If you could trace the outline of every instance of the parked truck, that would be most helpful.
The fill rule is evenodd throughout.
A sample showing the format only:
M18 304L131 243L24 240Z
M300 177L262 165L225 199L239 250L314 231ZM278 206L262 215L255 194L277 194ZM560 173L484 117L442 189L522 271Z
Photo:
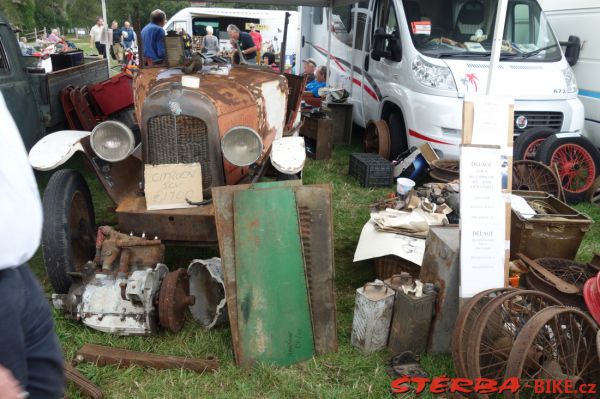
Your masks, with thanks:
M29 149L48 132L61 128L65 119L59 96L60 90L67 86L80 86L100 82L108 78L107 60L95 57L85 58L83 65L76 66L58 71L47 73L44 68L38 67L39 58L34 56L23 56L20 49L15 32L6 18L0 13L0 89L6 101L7 106L19 129L25 145Z

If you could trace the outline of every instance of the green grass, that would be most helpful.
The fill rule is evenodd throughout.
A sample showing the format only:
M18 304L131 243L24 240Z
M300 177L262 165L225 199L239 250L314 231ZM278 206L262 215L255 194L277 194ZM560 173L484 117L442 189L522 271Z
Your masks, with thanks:
M370 355L362 355L349 344L354 302L354 289L375 278L371 262L352 263L353 254L362 227L369 217L368 205L388 193L390 189L365 189L360 187L355 179L347 176L349 154L361 149L357 146L340 146L335 148L333 158L328 161L307 161L304 177L304 184L333 183L336 285L339 349L337 353L316 357L306 362L290 367L272 367L264 365L250 370L237 368L234 363L229 328L206 331L198 327L190 318L182 332L177 334L165 333L150 337L118 337L95 331L75 322L67 320L59 312L55 312L56 329L68 360L85 342L163 354L202 357L213 354L219 358L222 366L218 372L201 375L181 370L160 371L135 367L119 370L114 367L98 367L88 364L78 366L79 370L103 389L107 398L363 398L379 398L392 397L389 393L391 378L384 372L391 353L384 351ZM186 267L191 259L214 256L218 252L214 249L172 248L167 248L166 261L170 268ZM98 221L115 221L114 214L106 209L112 205L93 175L86 171L85 175L93 194ZM424 356L422 363L431 376L453 375L451 358L447 356ZM578 255L580 260L589 260L594 251L600 251L600 225L595 224L587 235ZM40 251L30 263L50 297L51 290L45 274ZM596 220L600 220L600 208L587 204L582 204L576 207ZM47 182L51 173L37 173L41 191ZM65 167L84 169L80 161L70 161ZM80 397L72 387L67 394L72 398ZM434 396L421 395L425 398Z

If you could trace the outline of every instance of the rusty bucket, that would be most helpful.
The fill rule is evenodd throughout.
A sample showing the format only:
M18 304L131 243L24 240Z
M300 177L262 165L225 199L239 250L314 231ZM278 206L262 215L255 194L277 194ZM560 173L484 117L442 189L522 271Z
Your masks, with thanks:
M356 290L356 296L354 314L351 338L352 345L356 347L365 354L374 352L385 347L388 339L390 325L392 316L395 292L379 280L374 283L368 283Z
M228 318L227 313L227 306L220 258L213 258L206 260L193 260L188 268L190 292L195 298L195 303L189 307L193 317L204 328L209 329L219 326L227 322Z

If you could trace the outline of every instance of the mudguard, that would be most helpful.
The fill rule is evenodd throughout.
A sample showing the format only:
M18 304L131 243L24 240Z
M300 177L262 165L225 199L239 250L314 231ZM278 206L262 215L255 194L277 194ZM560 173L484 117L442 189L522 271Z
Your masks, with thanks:
M41 171L45 171L52 170L60 166L69 160L76 152L80 151L84 152L84 148L80 141L91 134L87 131L67 130L63 130L47 135L35 144L29 152L29 162L34 169Z
M283 137L272 142L271 156L270 154L272 164L279 172L290 175L298 173L303 169L306 158L306 153L304 139L303 137Z

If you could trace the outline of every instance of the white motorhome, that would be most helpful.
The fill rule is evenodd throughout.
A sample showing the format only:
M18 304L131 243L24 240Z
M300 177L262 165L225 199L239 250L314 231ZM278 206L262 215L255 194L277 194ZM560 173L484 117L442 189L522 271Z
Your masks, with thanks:
M540 2L548 19L551 23L559 40L566 42L573 35L578 37L581 41L581 48L578 61L573 67L579 87L579 97L585 108L585 123L584 127L585 135L593 142L596 147L600 147L600 35L598 30L600 26L600 0L541 0Z
M428 142L445 157L456 159L461 138L463 101L466 93L485 93L498 0L368 0L351 5L332 8L329 23L327 8L303 7L301 11L303 39L302 58L311 57L316 59L318 64L325 64L330 56L330 84L349 90L354 107L354 121L362 127L370 120L384 119L388 122L391 133L392 156L407 148ZM515 135L526 134L533 128L542 127L557 132L581 132L583 125L583 107L577 96L577 85L573 73L566 60L545 16L536 0L509 0L501 63L497 73L498 89L494 94L515 98ZM328 35L328 26L334 34Z
M165 25L165 31L176 30L181 27L194 37L202 37L206 35L206 26L213 26L214 34L219 38L221 50L231 50L228 33L226 29L229 24L234 24L244 31L249 31L249 24L254 23L257 29L261 34L263 42L263 52L268 50L279 53L282 44L286 11L250 9L216 8L190 7L181 10L172 16ZM291 14L289 20L286 50L286 54L293 57L299 53L300 44L299 37L300 28L298 18L298 11L287 11Z

